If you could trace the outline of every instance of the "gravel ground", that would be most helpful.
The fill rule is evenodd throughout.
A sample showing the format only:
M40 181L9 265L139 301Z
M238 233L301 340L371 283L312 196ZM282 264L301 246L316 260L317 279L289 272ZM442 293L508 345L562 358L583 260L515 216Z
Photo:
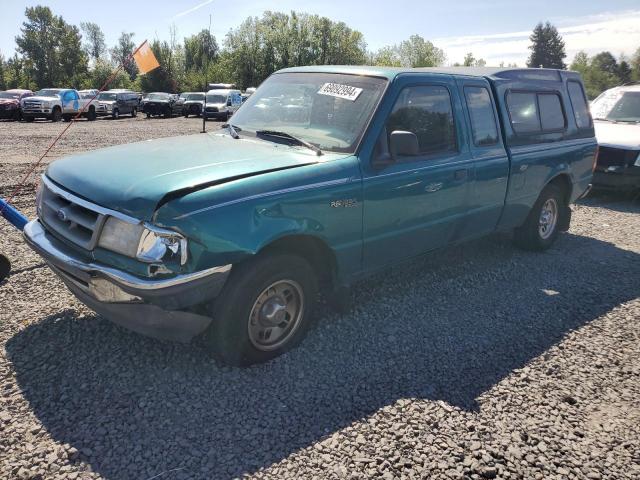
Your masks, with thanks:
M10 254L15 270L0 289L0 479L211 479L241 477L306 479L383 478L640 479L640 203L599 195L576 205L571 229L544 255L515 250L506 236L495 236L441 252L367 281L353 290L354 309L342 316L320 307L317 325L299 348L265 365L242 370L217 366L198 345L187 346L153 341L114 326L78 303L5 222L0 222L0 251ZM78 124L53 156L115 143L199 131L197 119L147 120L139 119ZM0 194L4 196L61 125L1 123L0 128ZM33 183L16 202L33 216Z

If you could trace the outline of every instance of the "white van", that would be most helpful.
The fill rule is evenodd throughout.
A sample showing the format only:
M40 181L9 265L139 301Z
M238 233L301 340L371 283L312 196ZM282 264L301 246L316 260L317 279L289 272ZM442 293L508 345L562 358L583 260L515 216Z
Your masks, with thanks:
M226 120L239 108L242 103L241 91L234 89L216 89L207 91L204 109L204 116L206 119L213 118Z

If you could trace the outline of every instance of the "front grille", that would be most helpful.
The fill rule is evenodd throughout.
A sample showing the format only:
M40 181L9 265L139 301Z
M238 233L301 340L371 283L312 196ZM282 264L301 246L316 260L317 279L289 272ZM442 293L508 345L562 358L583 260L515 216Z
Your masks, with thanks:
M41 102L31 101L25 101L24 103L24 107L27 108L40 108L42 107L42 103Z
M638 155L638 151L621 149L610 147L600 146L599 151L596 168L599 170L605 170L610 167L625 167L633 164Z
M211 113L215 113L219 112L219 111L218 107L211 107L207 106L205 109L206 112Z
M101 228L104 223L106 216L79 204L74 202L72 195L63 195L43 184L39 207L39 217L43 224L55 234L86 250L93 250L97 243Z

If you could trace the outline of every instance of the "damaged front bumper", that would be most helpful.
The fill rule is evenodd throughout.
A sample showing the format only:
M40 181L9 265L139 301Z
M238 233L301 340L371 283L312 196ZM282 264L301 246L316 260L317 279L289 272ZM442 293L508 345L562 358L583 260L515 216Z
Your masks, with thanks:
M39 254L60 277L77 298L93 310L116 323L139 333L157 338L186 342L204 331L212 321L210 317L189 311L189 308L207 302L218 296L231 270L231 265L223 265L200 271L161 279L141 278L111 267L83 260L62 242L47 232L37 218L24 226L24 236L28 245Z

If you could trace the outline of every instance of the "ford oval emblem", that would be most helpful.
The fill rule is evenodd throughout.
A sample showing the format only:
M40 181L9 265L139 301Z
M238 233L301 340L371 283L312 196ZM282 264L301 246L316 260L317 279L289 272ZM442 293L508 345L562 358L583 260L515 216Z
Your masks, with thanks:
M56 213L58 218L62 221L67 221L67 217L68 218L66 213L63 209L59 209Z

